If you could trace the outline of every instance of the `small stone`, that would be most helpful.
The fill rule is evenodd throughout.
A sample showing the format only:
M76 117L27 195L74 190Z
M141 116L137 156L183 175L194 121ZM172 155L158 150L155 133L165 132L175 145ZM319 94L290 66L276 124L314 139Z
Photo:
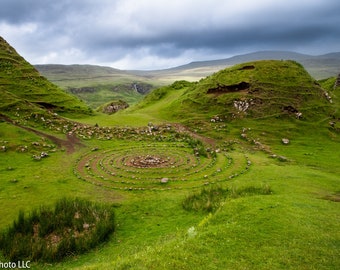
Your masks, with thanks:
M278 156L277 158L279 161L284 162L288 161L288 159L284 156Z
M282 140L281 140L283 144L288 145L290 142L290 140L286 138L282 138Z
M44 152L41 152L40 157L43 158L48 157L48 153Z
M169 178L162 178L160 182L163 184L165 184L169 182Z

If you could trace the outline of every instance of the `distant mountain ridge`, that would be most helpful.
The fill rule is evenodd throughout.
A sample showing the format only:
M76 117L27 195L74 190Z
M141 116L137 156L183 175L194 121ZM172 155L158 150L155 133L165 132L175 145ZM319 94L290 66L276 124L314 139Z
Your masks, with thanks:
M42 65L35 65L37 70L51 81L67 91L75 94L81 99L85 100L92 108L96 108L101 105L106 103L111 100L125 100L131 105L142 99L143 95L158 87L171 84L176 81L182 80L191 81L198 81L203 78L221 70L234 65L253 61L264 60L293 60L301 63L308 72L313 78L318 80L337 76L340 72L340 52L329 53L324 55L316 56L286 51L261 51L257 52L234 56L230 58L206 61L197 61L176 67L160 70L121 70L109 67L92 65L58 65L54 64ZM139 93L135 91L136 86L145 90ZM91 88L91 94L87 91Z
M259 51L246 54L238 55L229 58L203 61L197 61L171 68L158 70L122 70L110 67L91 65L58 65L54 64L36 65L34 66L45 76L56 83L59 80L63 80L63 74L70 73L76 78L81 78L87 75L92 74L91 76L115 77L120 76L124 78L131 76L139 76L133 80L144 78L157 78L161 80L165 77L169 76L173 77L178 75L180 79L184 76L183 72L188 73L193 70L201 69L201 72L196 72L192 77L202 78L222 69L233 65L252 61L265 60L293 60L301 63L312 76L317 79L321 79L336 76L340 73L340 52L333 52L316 56L288 51Z
M174 68L177 69L185 68L194 66L196 67L205 66L212 65L210 66L219 65L231 65L240 63L245 62L261 60L287 60L304 61L313 59L314 60L327 59L338 60L340 69L340 52L335 52L316 56L305 54L288 51L259 51L240 55L233 56L229 58L213 60L203 61L195 61L188 64L176 67Z
M256 52L234 56L229 58L203 61L196 61L176 67L168 69L155 71L144 71L146 72L135 71L135 74L140 75L163 74L171 72L187 71L187 70L207 68L212 68L216 71L233 65L252 61L265 60L293 60L301 63L312 76L317 79L321 79L335 76L340 73L340 52L334 52L316 56L288 51L260 51Z

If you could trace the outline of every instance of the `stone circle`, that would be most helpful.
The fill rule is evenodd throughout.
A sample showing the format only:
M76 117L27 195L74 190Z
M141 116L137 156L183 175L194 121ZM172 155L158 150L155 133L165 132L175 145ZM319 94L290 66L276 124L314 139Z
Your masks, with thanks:
M82 156L77 162L74 171L78 178L93 184L107 188L121 190L155 190L188 189L196 188L229 180L240 173L245 172L250 165L247 162L244 157L239 157L233 158L226 153L218 153L215 158L197 157L194 153L194 149L184 143L151 143L133 142L133 144L123 144L116 148L101 150L91 151Z

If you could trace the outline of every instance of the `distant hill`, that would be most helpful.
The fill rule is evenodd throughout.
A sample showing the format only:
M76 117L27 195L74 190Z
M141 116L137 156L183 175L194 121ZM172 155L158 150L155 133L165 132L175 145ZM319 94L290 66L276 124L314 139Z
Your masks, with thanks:
M92 108L96 108L112 100L123 100L127 102L131 105L136 103L143 98L143 95L158 87L173 83L178 80L197 81L218 71L234 65L251 61L266 60L293 60L301 63L308 72L316 79L323 79L336 76L340 73L340 52L316 56L285 51L261 51L247 54L240 55L225 59L206 61L199 61L176 67L170 69L145 71L141 70L121 70L109 67L89 65L37 65L35 66L41 74L67 91L76 95L88 103Z
M44 77L40 75L38 71L16 52L14 48L9 45L4 39L0 37L0 88L1 98L0 113L9 117L13 117L21 114L24 110L26 115L37 112L42 113L45 111L60 113L89 113L90 109L80 100L74 96L69 94L50 82Z
M90 65L63 65L49 64L47 65L35 65L36 69L44 76L45 76L51 81L68 92L77 96L94 109L112 100L123 100L130 104L134 104L143 98L143 96L151 90L158 87L162 84L154 80L125 71L109 67Z
M182 77L198 74L203 77L211 74L226 67L229 67L233 65L251 61L264 60L293 60L301 63L308 72L316 79L322 79L335 76L340 73L340 52L331 53L323 55L315 56L286 51L261 51L242 55L239 55L224 59L205 61L200 61L192 62L188 64L168 69L155 71L133 71L136 75L153 76L161 79L167 77L167 78L178 76Z
M177 80L197 81L220 70L233 65L251 61L262 60L293 60L301 63L308 72L316 79L323 79L336 76L340 73L340 52L332 53L316 56L286 51L262 51L229 57L231 58L206 61L199 61L172 68L160 70L121 70L109 67L89 65L36 65L37 70L44 76L64 89L70 91L75 88L79 90L77 94L79 97L87 101L95 107L107 102L109 99L101 99L102 96L110 96L110 98L124 99L132 104L141 99L143 94L147 93L152 89L156 88L163 85L170 84ZM135 95L134 90L134 85L148 85L147 90L143 86L144 91L140 92L141 95ZM86 91L88 87L94 88L96 93L103 91L101 95L81 93L83 87ZM113 91L111 86L115 86Z

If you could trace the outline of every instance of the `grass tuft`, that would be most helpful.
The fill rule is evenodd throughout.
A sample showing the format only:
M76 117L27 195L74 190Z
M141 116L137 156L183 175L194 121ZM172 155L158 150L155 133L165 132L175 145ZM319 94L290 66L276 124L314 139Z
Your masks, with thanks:
M110 207L93 203L89 201L81 199L73 199L63 198L56 202L54 209L43 206L27 215L22 211L19 212L17 220L0 235L0 247L5 257L12 261L16 261L24 259L34 261L49 261L47 262L59 261L67 256L82 253L96 246L107 239L114 230L114 214Z
M236 198L255 195L267 195L272 194L272 188L266 184L260 187L252 186L237 188L228 189L230 188L215 187L203 188L200 191L192 193L185 198L182 203L183 208L188 211L209 212L213 212L217 210L227 198L235 199Z

